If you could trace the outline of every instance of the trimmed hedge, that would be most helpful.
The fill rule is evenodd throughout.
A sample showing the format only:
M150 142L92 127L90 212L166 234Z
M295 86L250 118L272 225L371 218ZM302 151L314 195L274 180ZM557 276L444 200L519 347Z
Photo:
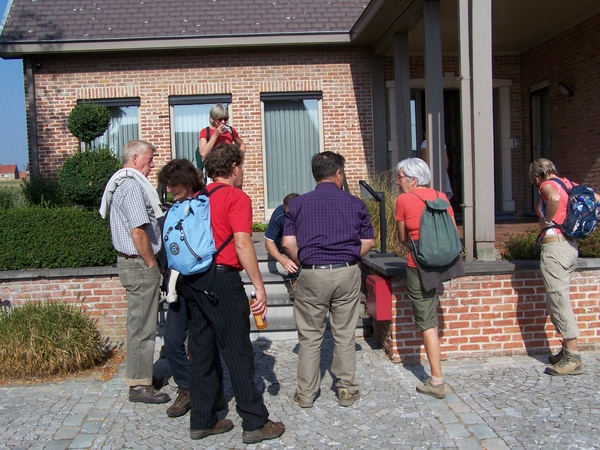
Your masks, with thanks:
M110 109L102 105L93 103L83 102L75 106L69 114L67 125L68 129L75 137L81 141L88 143L105 133L110 123L111 117Z
M121 161L107 148L100 148L102 149L78 152L73 155L68 157L63 164L59 177L60 181L60 185L65 196L77 204L83 205L87 207L99 207L106 184L114 173L121 168Z
M113 265L116 261L116 252L112 246L108 220L103 220L96 211L81 210L73 207L49 208L34 206L27 208L17 208L0 211L0 246L3 250L0 254L0 270L11 270L88 267Z

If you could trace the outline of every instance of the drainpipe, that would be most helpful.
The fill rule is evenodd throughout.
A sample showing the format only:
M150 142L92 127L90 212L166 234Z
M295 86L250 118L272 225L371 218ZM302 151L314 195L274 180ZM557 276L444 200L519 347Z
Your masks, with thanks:
M470 30L469 7L470 0L459 0L458 5L459 30L460 74L461 113L462 143L463 205L463 227L466 262L474 261L474 209L473 176L472 119L471 92L472 93L470 63Z
M34 69L34 64L31 58L25 58L24 61L27 89L28 116L29 150L29 168L31 176L38 176L40 172L39 168L38 145L38 129L35 88Z

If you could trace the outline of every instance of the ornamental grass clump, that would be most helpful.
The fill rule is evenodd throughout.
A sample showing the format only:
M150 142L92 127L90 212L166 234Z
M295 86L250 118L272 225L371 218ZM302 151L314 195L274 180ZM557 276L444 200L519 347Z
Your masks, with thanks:
M385 212L387 232L386 245L386 249L387 253L395 253L402 258L406 258L408 253L407 249L401 245L398 239L397 225L395 218L395 203L398 193L394 183L395 179L389 171L370 176L369 185L377 192L384 192L385 196ZM381 249L379 202L368 200L361 196L358 196L365 202L375 233L376 244L375 248Z
M94 319L87 316L79 306L55 301L33 301L23 305L0 311L0 377L10 379L44 378L50 376L63 376L92 368L104 359L105 352L102 346L102 338Z

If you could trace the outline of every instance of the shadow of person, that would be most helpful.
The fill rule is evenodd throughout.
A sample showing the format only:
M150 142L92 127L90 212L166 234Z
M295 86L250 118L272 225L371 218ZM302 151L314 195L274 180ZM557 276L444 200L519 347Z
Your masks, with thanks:
M266 391L272 396L278 395L280 388L280 384L274 371L275 357L267 352L273 343L269 340L259 340L254 342L253 343L254 350L255 376L260 378L257 384L257 388L264 393Z
M531 287L535 282L529 281L525 284L521 275L517 273L512 276L511 281L512 286L517 296L515 308L515 317L518 324L524 346L528 356L542 360L546 359L542 355L550 354L551 350L548 338L548 330L551 335L554 329L550 323L547 331L548 313L546 308L540 308L539 305L545 304L545 299L546 293L541 276L538 270L535 276L536 277L535 284L540 287ZM535 264L539 267L539 264L536 260Z

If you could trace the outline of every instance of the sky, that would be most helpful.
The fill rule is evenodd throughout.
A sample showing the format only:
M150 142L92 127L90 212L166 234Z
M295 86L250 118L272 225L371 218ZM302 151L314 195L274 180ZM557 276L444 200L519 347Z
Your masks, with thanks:
M23 78L23 65L21 59L13 60L14 59L5 60L0 58L0 164L17 164L20 171L25 170L28 162L24 85ZM4 17L8 0L0 0L0 22Z

